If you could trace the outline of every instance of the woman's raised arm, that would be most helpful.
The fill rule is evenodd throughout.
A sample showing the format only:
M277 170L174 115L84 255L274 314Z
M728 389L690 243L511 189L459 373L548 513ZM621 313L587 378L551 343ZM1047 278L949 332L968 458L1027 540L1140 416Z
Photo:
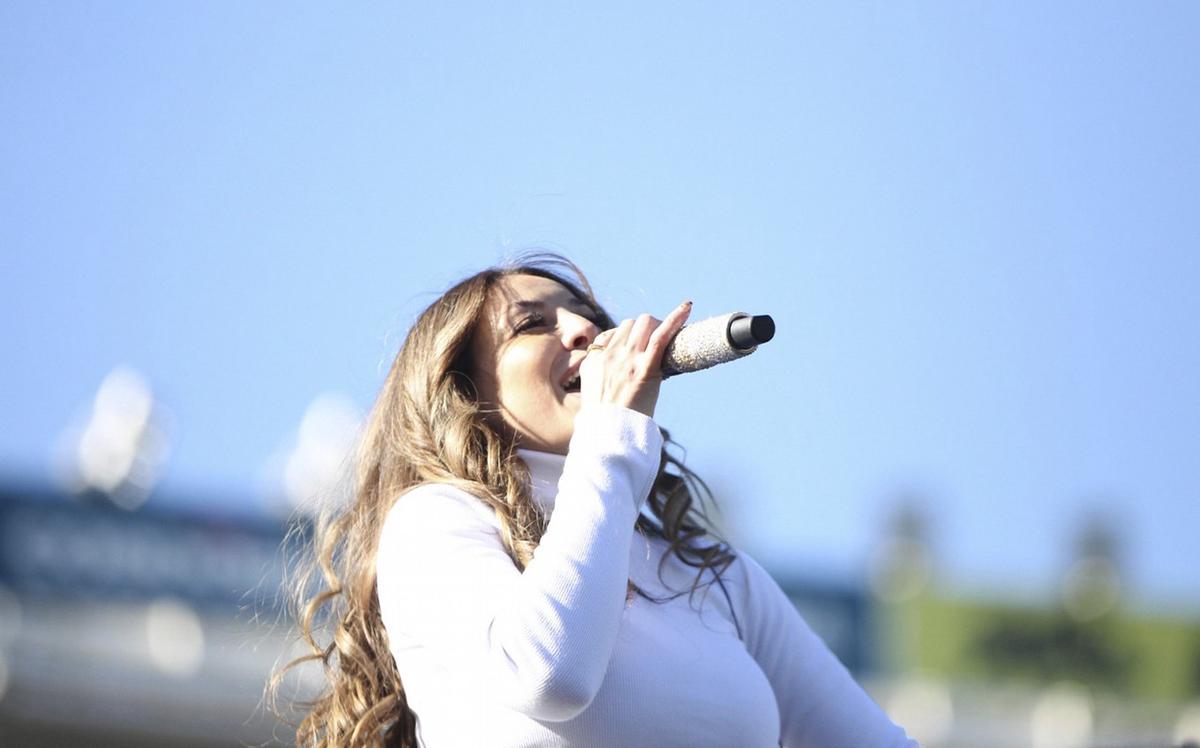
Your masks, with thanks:
M421 646L461 680L462 687L474 689L536 719L558 721L573 718L589 705L602 683L621 622L629 573L629 550L636 518L657 474L663 437L651 418L620 406L592 403L579 411L551 520L531 561L521 573L505 551L494 517L478 498L446 485L423 485L403 495L392 509L382 531L376 570L382 615L393 650Z

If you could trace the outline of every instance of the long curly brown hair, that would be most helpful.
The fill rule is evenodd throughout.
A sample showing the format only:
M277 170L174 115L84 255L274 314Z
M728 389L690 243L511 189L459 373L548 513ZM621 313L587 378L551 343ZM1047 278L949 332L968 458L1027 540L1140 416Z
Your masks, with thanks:
M319 696L293 704L304 714L296 729L297 746L391 746L417 748L416 714L408 707L403 680L390 653L376 591L375 556L383 523L395 500L413 486L430 482L448 483L468 491L496 513L506 549L517 567L524 570L545 531L546 520L532 499L528 471L511 437L476 398L470 341L496 282L507 275L530 274L555 280L592 307L604 329L614 325L610 316L599 306L583 273L562 256L541 253L480 272L457 283L418 316L396 358L367 421L357 454L354 499L345 509L325 511L301 551L302 561L290 585L298 631L308 653L289 661L272 676L267 688L278 713L283 676L306 663L320 663L326 684ZM667 449L674 444L664 430L665 444L657 478L637 526L643 533L666 540L672 555L697 571L690 592L717 581L735 557L731 548L715 533L704 506L712 501L708 487ZM630 582L631 594L645 594Z

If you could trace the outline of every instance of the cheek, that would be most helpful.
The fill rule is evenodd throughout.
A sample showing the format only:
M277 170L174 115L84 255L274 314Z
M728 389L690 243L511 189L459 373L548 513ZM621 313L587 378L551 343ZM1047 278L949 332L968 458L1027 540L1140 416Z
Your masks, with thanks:
M506 402L512 403L531 400L540 400L546 396L546 374L543 370L544 356L531 346L511 346L500 359L497 368L497 375L500 398Z

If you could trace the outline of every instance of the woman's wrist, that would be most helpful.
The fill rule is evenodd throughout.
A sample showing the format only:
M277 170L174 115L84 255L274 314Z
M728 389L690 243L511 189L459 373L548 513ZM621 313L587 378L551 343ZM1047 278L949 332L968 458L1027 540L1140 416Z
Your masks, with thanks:
M568 448L568 464L574 463L587 472L592 472L576 461L592 462L599 470L594 476L610 485L625 483L631 492L635 508L640 508L657 476L663 442L661 431L653 419L639 412L623 406L607 403L597 403L584 406L576 415L573 435Z

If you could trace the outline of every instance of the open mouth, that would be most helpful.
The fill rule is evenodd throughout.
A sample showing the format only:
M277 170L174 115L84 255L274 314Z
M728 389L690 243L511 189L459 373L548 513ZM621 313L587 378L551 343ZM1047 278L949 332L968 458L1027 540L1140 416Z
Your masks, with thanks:
M563 388L567 393L578 392L580 391L581 378L578 373L576 373L566 380L563 384Z

